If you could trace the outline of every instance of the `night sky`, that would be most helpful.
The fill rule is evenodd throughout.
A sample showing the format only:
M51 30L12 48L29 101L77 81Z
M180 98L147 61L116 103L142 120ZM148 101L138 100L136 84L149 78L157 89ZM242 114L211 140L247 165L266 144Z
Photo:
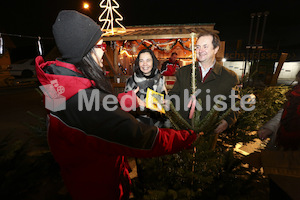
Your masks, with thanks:
M299 16L300 0L287 0L283 1L271 0L192 0L178 1L172 0L116 0L120 5L119 11L124 18L122 24L126 26L141 25L170 24L211 23L215 23L215 29L220 31L220 38L229 44L239 40L248 41L250 26L250 14L253 13L269 11L267 18L263 42L266 48L300 49L300 14ZM88 15L96 21L102 11L99 6L100 0L88 1L91 7L89 11L83 10L82 5L83 1L75 0L54 0L50 1L44 0L19 0L7 1L1 3L0 32L5 33L46 37L52 37L51 27L59 11L65 9L74 9ZM12 39L17 46L26 39L13 38ZM262 27L263 17L261 18L259 31ZM256 27L256 18L254 18L254 31Z

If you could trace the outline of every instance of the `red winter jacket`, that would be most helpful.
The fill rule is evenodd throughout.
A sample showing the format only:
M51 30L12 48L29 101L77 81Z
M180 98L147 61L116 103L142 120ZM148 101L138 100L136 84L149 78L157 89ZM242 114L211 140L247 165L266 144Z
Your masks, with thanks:
M60 166L63 179L65 184L73 199L107 199L111 200L128 198L130 181L126 156L137 157L151 157L174 153L189 147L196 138L196 134L190 132L185 130L177 131L170 129L161 129L138 122L134 117L117 107L118 102L105 104L105 99L111 95L97 89L92 89L92 82L88 79L84 78L82 74L76 69L74 65L56 60L45 62L41 56L36 58L36 68L37 76L44 90L52 86L60 95L46 94L52 97L46 101L47 106L63 104L62 99L66 99L65 106L60 107L49 112L48 119L48 141L50 149L55 159Z

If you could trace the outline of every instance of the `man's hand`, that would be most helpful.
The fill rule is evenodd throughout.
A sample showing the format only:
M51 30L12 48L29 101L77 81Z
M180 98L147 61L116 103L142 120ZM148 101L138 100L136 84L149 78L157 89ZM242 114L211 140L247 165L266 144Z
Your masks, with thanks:
M266 128L262 128L260 129L259 129L257 133L259 138L262 140L264 140L269 137L269 136L273 134L273 131L269 130L271 129Z
M193 116L195 111L196 103L196 97L193 95L192 95L187 107L191 109L190 110L189 119L192 119Z
M223 120L221 120L220 124L218 126L214 131L215 133L219 134L226 130L228 128L228 124L226 120L225 122L224 118Z
M163 105L163 108L164 106L165 111L169 111L170 110L170 106L171 102L169 99L163 99L163 103L162 101Z

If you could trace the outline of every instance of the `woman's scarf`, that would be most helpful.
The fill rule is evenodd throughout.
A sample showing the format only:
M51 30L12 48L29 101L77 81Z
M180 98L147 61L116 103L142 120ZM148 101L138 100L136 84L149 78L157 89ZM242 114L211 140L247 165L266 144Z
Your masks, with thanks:
M134 72L134 73L127 81L125 88L125 92L136 89L138 86L139 88L139 92L138 90L137 96L142 99L142 100L146 98L147 90L149 88L157 92L162 93L164 90L164 77L160 74L158 69L156 69L153 75L147 77L142 74Z

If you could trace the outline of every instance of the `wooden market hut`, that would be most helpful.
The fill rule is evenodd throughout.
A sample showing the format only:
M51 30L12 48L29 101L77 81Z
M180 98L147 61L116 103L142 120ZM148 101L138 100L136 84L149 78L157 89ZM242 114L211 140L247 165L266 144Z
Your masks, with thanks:
M191 44L191 33L195 32L196 36L200 33L207 30L212 32L219 33L218 31L214 29L215 23L201 23L199 24L157 25L153 26L132 26L126 27L126 32L117 33L113 35L107 35L102 38L107 44L107 50L104 56L104 64L110 73L111 80L116 92L117 93L124 88L127 77L131 75L134 61L139 51L144 48L151 48L154 52L161 64L170 57L171 53L175 51L178 55L181 66L191 63L192 59ZM225 42L221 42L221 46L216 59L220 62L224 56Z

